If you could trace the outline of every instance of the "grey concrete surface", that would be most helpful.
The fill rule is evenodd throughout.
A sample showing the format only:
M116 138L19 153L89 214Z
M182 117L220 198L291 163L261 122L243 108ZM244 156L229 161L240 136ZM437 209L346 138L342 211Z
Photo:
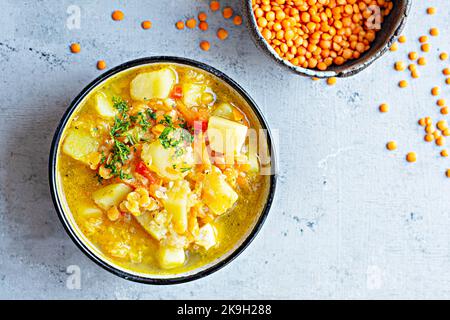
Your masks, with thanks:
M212 299L235 298L364 298L450 298L450 180L444 175L450 161L439 157L439 148L423 142L423 134L417 123L418 118L429 115L439 119L439 111L430 92L432 85L441 85L444 96L450 101L449 86L445 86L441 70L448 62L440 62L436 54L440 50L450 51L449 4L445 0L415 1L405 33L409 41L356 77L341 80L333 87L288 73L278 67L256 48L245 27L235 27L218 14L208 13L208 2L179 0L164 1L0 0L2 19L0 26L0 298L80 299L122 298L127 299L201 298ZM166 287L149 286L127 282L99 268L79 251L63 230L51 202L47 179L47 162L51 139L58 122L70 102L84 86L99 74L95 67L97 59L104 58L110 67L131 59L154 55L178 55L203 61L223 71L240 83L254 98L266 115L272 128L279 130L280 176L276 200L263 230L249 248L233 263L211 276L191 283ZM422 77L413 81L408 74L393 71L393 62L406 59L406 52L419 49L417 38L434 26L441 28L441 36L430 39L432 51L427 54L428 66L419 68ZM181 32L174 28L174 22L197 14L201 10L207 10L211 29L205 33L188 30ZM79 265L82 277L80 291L66 288L67 275L66 270L69 265ZM81 29L70 30L66 27L67 9L71 4L81 7ZM230 32L229 40L220 43L213 35L219 26L226 26ZM110 14L116 8L123 9L127 18L121 23L111 21ZM207 54L198 49L200 39L211 39L212 49ZM82 44L82 54L69 54L68 45L75 40ZM417 151L419 162L409 165L403 158L408 151ZM381 115L377 109L380 102L389 102L392 111ZM389 153L384 144L392 139L398 142L399 150ZM144 32L138 25L146 18L153 22L153 29ZM425 11L427 4L438 7L438 15L426 16ZM397 81L407 78L411 85L406 89L398 90ZM241 2L236 1L220 1L241 11Z

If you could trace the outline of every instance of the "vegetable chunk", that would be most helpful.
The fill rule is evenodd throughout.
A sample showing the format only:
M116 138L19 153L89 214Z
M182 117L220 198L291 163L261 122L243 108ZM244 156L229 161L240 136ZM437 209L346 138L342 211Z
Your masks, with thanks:
M217 152L224 154L231 154L229 153L239 154L245 141L247 133L248 128L244 125L221 117L213 116L209 118L208 129L208 135L210 143L211 149Z
M131 97L135 100L140 101L144 101L155 98L160 99L164 99L168 97L176 80L176 76L175 71L169 68L163 68L161 70L138 74L132 81L130 85L130 91Z
M112 101L109 100L105 94L100 92L96 94L95 99L95 108L98 113L101 117L106 119L110 119L114 118L117 114L117 110L114 107Z
M98 218L103 216L103 211L98 208L94 206L90 206L85 204L81 204L77 209L77 212L80 216L81 215L86 218Z
M180 248L166 247L161 247L158 252L157 257L159 263L161 268L166 269L172 269L183 265L185 261L185 254L184 249Z
M164 200L164 206L169 214L172 215L172 221L174 229L177 233L182 234L186 232L188 227L188 197L191 192L188 181L181 180L176 182L172 188L167 192L167 199Z
M183 103L187 106L191 107L200 105L201 96L205 91L207 87L203 85L196 84L190 83L185 83L187 84L183 84L182 88L183 94Z
M98 150L99 142L94 138L87 132L83 130L79 129L69 129L66 138L63 145L63 152L75 159L89 165L90 164L89 157L90 154Z
M160 212L147 212L141 215L135 217L141 226L154 238L159 241L165 237L168 231L167 227L168 223L168 216L166 211L162 211Z
M159 140L157 140L150 144L144 144L142 151L141 158L149 168L157 173L161 177L173 180L180 180L188 174L188 169L193 165L193 156L192 152L187 152L185 149L182 155L177 155L177 150L174 148L164 148Z
M195 242L198 245L203 247L207 250L216 245L216 233L217 233L214 227L213 227L209 222L199 229L199 234Z
M116 184L111 184L96 191L92 195L93 200L98 206L104 210L108 210L113 206L118 206L126 197L133 189L122 183Z
M220 215L224 213L233 206L238 199L238 195L233 189L226 181L226 177L221 172L219 168L213 166L211 172L205 176L204 183L202 198L205 203L214 214Z
M215 116L216 116L228 119L229 120L233 120L234 118L233 111L233 107L228 103L222 102L214 109L213 114Z

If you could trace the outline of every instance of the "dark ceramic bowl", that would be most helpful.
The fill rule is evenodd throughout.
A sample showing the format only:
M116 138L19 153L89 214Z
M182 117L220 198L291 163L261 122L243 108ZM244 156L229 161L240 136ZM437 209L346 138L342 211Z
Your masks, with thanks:
M271 174L268 183L267 197L261 207L262 209L252 226L238 243L229 251L225 255L202 267L180 274L160 276L156 275L139 273L125 269L115 264L104 256L86 239L77 226L61 194L61 188L58 183L57 161L61 137L66 126L70 121L72 116L82 102L93 90L111 77L128 70L148 65L162 63L170 63L193 67L204 71L221 80L238 93L245 102L266 134L268 152L271 159L271 167L276 169L276 159L271 135L266 121L258 107L246 91L230 78L221 72L203 63L183 58L159 56L130 61L108 71L89 84L74 100L62 118L53 139L50 153L49 166L49 179L52 198L60 220L68 234L77 246L92 260L106 270L125 279L142 283L163 285L187 282L204 277L222 268L242 253L255 237L262 226L269 212L274 197L276 184L276 173Z
M258 29L256 19L253 13L252 4L252 0L244 0L244 8L247 19L247 25L256 44L275 61L292 71L300 75L311 77L325 78L332 77L346 77L351 76L365 69L384 54L397 39L404 27L412 2L411 0L393 0L394 4L394 8L386 18L382 25L381 30L377 32L375 41L371 44L371 48L363 54L357 59L348 61L344 64L340 66L334 65L330 66L326 71L322 71L315 69L309 69L296 66L280 57L276 52L265 40Z

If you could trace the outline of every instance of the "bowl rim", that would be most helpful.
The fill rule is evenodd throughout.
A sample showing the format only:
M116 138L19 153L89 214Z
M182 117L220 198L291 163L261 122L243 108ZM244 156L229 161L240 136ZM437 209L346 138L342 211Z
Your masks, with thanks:
M256 19L254 16L252 6L252 0L244 0L244 9L247 20L247 27L255 44L274 60L277 64L289 69L293 73L303 76L320 78L341 77L350 77L366 69L387 52L388 50L400 35L404 28L411 8L412 0L398 0L404 2L404 12L395 29L388 38L386 43L365 62L351 66L347 69L336 71L331 70L327 71L323 71L314 69L310 69L296 66L280 57L261 35L258 29Z
M109 70L98 77L85 87L71 103L59 122L52 140L49 159L49 181L51 197L59 218L69 236L80 250L100 267L124 279L139 283L157 285L169 285L183 283L199 279L215 272L227 265L242 253L254 239L262 227L267 217L274 199L277 180L277 159L271 133L267 121L258 106L250 96L239 84L222 72L204 63L187 58L171 56L153 56L136 59L126 62ZM100 84L109 78L123 71L137 67L157 63L171 63L198 68L217 77L226 83L244 99L255 114L261 126L266 132L267 143L271 158L271 164L275 171L270 176L268 195L260 216L242 243L231 251L227 257L212 264L205 269L196 272L183 276L176 275L172 278L152 278L152 274L148 276L141 276L121 270L98 256L78 237L63 208L57 186L56 179L57 175L56 168L58 148L64 130L71 116L86 96Z

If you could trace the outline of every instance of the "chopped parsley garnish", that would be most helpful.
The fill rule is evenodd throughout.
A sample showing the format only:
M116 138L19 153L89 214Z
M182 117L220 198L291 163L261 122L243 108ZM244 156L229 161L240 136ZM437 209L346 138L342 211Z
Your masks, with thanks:
M132 179L132 175L128 173L126 173L121 169L119 173L119 176L121 180L130 179Z
M146 114L142 113L144 112L140 112L138 113L139 117L139 124L145 132L146 132L151 125L151 124L148 119Z
M114 156L117 156L117 159L120 160L120 163L124 164L127 159L128 161L128 157L130 153L130 147L125 144L124 143L117 140L114 140L114 146L113 148Z
M194 138L188 131L181 128L175 128L172 126L167 126L160 135L159 138L161 145L166 149L171 147L175 148L175 156L177 157L181 156L186 152L185 147L184 149L185 144L191 144Z
M159 122L161 124L167 124L169 126L173 126L173 124L172 117L168 115L164 115L164 119Z
M155 112L154 112L150 109L148 109L144 112L146 112L148 118L151 119L156 120L157 117Z
M161 134L160 133L159 139L163 147L166 149L168 148L177 146L180 142L179 140L172 138L172 133L174 132L175 128L171 127L166 127Z
M127 131L129 130L131 123L126 118L126 114L125 117L122 119L116 116L115 119L114 124L110 131L110 134L113 138L118 137L119 137Z
M121 98L119 97L113 97L113 103L114 108L118 110L121 114L124 114L129 110L128 103Z
M116 138L126 135L130 143L134 145L135 141L127 131L130 129L131 123L130 119L126 113L128 110L128 104L120 98L113 98L114 106L120 113L120 116L115 116L114 123L110 130L110 135L113 140L113 147L111 155L107 161L104 155L102 155L102 163L107 162L104 168L110 169L112 175L121 179L130 179L132 175L125 174L121 168L128 159L131 152L129 146Z

